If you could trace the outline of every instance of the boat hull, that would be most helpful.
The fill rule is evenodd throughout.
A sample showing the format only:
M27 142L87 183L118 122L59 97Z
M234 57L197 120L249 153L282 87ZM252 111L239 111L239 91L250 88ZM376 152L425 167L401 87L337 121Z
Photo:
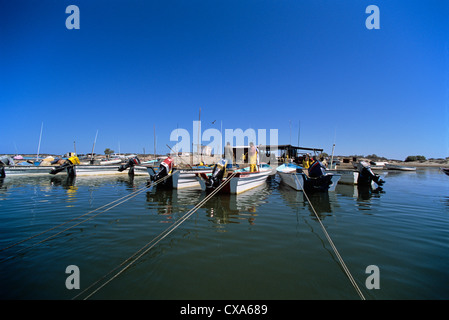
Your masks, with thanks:
M341 176L339 181L338 182L339 184L343 184L356 185L358 180L359 174L359 172L354 170L326 170L326 173L333 174L338 174Z
M212 172L212 169L208 168L204 169L197 169L182 169L174 170L171 176L167 180L171 180L167 183L164 183L164 188L182 189L193 188L201 188L200 184L197 178L197 174L205 173L206 174ZM147 169L147 173L151 176L157 173L159 169L158 167L148 166Z
M411 167L396 165L386 164L385 167L386 169L391 170L408 171L416 171L416 169L415 167Z
M308 188L312 180L305 175L307 174L300 172L296 172L296 170L284 171L278 170L278 173L281 179L281 182L285 184L298 191L304 191L304 188ZM335 173L329 173L324 176L331 178L330 179L331 184L327 187L323 187L322 191L334 191L342 175ZM314 188L318 190L320 188Z
M231 178L229 183L225 177L222 183L226 183L219 192L227 194L240 194L244 192L262 185L266 183L267 178L272 174L272 168L268 168L255 172L238 172ZM197 174L197 179L200 184L202 190L205 191L207 190L206 186L207 174Z
M120 167L119 165L79 165L75 166L75 170L76 176L92 176L115 175L128 175L128 170L118 171ZM56 166L10 166L5 168L5 177L26 176L42 176L49 175L52 170L56 168ZM148 175L147 168L138 166L134 166L134 175ZM67 175L67 170L63 170L56 175Z
M51 170L55 168L54 166L22 166L18 165L20 166L6 166L4 167L5 173L5 177L26 176L40 176L49 175Z
M239 194L262 185L266 182L267 178L272 174L272 169L251 173L239 173L234 177L230 181L228 185L230 195L231 194Z
M114 175L129 175L129 169L120 172L117 170L121 167L118 165L78 165L80 166L75 166L76 176L91 176ZM148 175L147 168L139 166L134 166L134 175L139 176L143 176ZM67 171L62 171L65 173Z
M172 176L173 182L173 188L178 189L195 188L199 188L201 187L199 182L197 178L197 174L202 173L211 173L213 169L208 169L204 170L200 169L198 170L192 169L194 170L187 169L185 170L178 170L174 172Z
M281 182L285 184L298 191L304 191L305 182L307 178L306 177L304 173L280 173L278 172L281 178ZM331 183L328 188L327 191L335 191L335 189L338 183L340 178L340 174L329 174L331 177Z

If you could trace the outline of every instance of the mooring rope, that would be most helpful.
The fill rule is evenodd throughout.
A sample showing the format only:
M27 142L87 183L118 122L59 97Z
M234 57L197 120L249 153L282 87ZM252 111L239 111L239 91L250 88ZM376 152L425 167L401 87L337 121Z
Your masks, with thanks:
M106 207L109 207L102 211L88 218L48 237L44 239L29 246L23 248L17 251L16 254L24 250L29 249L52 238L77 226L84 222L92 219L102 213L106 212L123 203L133 198L144 191L162 182L170 177L174 173L171 173L158 180L151 183L151 185L147 185L131 193L97 208L79 216L53 227L43 231L39 233L17 242L10 245L4 248L0 249L0 252L9 249L46 233L67 224L68 223L79 219L95 212ZM3 258L0 262L4 260Z
M303 185L298 177L298 175L294 174L295 177L301 186L303 192L313 211L320 224L321 228L322 228L325 235L340 263L344 271L348 277L351 283L352 284L362 300L366 300L363 294L357 284L351 273L347 267L343 259L339 253L331 238L325 228L315 209L306 192Z
M225 186L238 172L233 172L230 176L215 189L210 193L194 207L190 210L173 224L158 235L123 262L105 275L94 283L92 284L73 298L74 299L80 296L108 276L124 265L129 261L131 261L124 267L118 272L84 298L85 301L113 280L130 267L139 259L151 250L155 246L161 241L165 238L177 228L191 216L195 212L201 207ZM135 257L134 261L132 259Z

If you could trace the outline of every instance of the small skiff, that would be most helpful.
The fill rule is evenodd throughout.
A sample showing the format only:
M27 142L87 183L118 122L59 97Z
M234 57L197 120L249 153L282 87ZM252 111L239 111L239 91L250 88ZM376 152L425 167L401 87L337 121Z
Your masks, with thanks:
M299 166L292 164L283 164L277 168L277 172L280 177L282 182L289 186L298 191L334 191L342 175L335 173L328 173L318 178L311 178L306 175Z

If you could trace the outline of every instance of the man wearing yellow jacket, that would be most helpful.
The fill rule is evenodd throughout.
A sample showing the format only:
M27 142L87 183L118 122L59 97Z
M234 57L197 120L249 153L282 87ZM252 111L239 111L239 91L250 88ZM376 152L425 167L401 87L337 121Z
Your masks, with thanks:
M258 157L259 150L254 145L251 141L250 143L250 148L248 153L249 157L250 168L250 172L254 172L258 171L258 162L259 155Z

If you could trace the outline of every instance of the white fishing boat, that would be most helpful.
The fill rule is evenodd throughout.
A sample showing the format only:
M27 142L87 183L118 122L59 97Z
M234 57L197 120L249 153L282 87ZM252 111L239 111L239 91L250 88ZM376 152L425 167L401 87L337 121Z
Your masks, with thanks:
M220 183L226 183L220 191L222 193L239 194L256 187L263 185L266 181L269 176L272 175L272 170L271 166L259 166L259 171L251 172L249 167L238 169L227 175L229 176L223 178ZM203 191L210 190L207 186L207 182L209 177L212 173L202 173L197 175L197 178ZM229 181L226 179L232 175Z
M263 169L271 170L270 176L275 175L276 173L276 168L274 168L267 163L263 162L260 164L260 168Z
M340 184L356 185L358 180L359 174L359 172L355 170L349 170L351 169L346 170L342 169L335 169L337 170L331 169L326 169L326 173L338 174L341 176L339 181L337 182Z
M31 165L27 166L23 165L15 165L13 166L5 166L1 168L4 177L27 176L38 176L49 175L51 171L51 170L55 168L55 166L37 166Z
M76 176L91 176L114 175L129 175L129 170L119 171L120 165L78 165L73 168L75 168ZM134 175L141 176L148 176L147 168L142 166L134 166ZM66 169L60 173L67 174Z
M369 161L370 168L373 170L384 170L386 165L387 165L387 162L383 162ZM354 162L353 164L354 168L358 168L360 163L363 162L367 163L365 162L367 161L362 161L358 162Z
M102 166L111 165L116 165L120 164L125 161L118 159L102 160L94 159L96 160L92 160L80 162L80 165L104 165Z
M77 165L73 167L76 176L93 176L116 175L125 175L129 174L129 170L119 171L120 165ZM5 177L12 177L35 176L40 176L51 175L49 174L59 166L37 166L31 165L29 166L17 165L15 166L7 166L3 167ZM148 175L147 168L142 166L134 166L134 174L139 176L144 175ZM57 173L57 175L67 175L67 170L65 169Z
M386 164L385 167L385 169L390 170L410 171L416 171L416 167L405 166L390 164Z
M302 167L298 166L294 164L283 164L277 168L277 172L280 177L282 182L294 189L298 191L334 191L342 175L335 173L328 173L318 178L310 178L303 172Z
M200 188L200 184L197 178L197 174L202 173L211 173L213 168L207 167L194 167L190 169L182 169L174 171L172 176L173 182L173 188L177 189L194 188Z
M113 165L122 163L122 160L120 159L112 159L108 160L100 160L99 164L102 165Z
M200 188L200 184L197 178L197 174L201 173L205 173L207 174L212 172L212 168L204 166L195 166L190 168L174 168L171 177L167 179L170 180L163 185L169 188L179 189L194 188ZM149 166L145 166L149 175L151 176L156 175L160 168L150 165Z

